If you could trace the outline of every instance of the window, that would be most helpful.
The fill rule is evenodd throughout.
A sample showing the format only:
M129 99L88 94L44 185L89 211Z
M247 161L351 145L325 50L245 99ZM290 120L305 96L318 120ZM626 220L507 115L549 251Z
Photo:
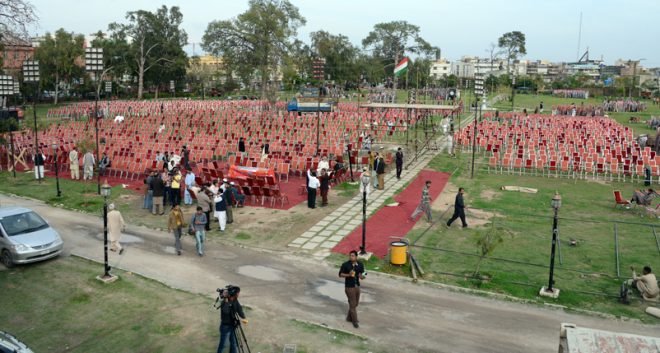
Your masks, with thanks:
M48 225L40 216L35 213L30 211L25 213L8 216L0 219L0 223L8 236L13 236L32 232L49 227Z

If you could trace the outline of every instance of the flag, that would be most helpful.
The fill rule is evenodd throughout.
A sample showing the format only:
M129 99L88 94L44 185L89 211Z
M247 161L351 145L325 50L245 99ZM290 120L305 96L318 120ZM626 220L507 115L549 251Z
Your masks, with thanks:
M394 71L395 76L399 76L403 74L407 71L409 60L408 58L404 58L395 66Z

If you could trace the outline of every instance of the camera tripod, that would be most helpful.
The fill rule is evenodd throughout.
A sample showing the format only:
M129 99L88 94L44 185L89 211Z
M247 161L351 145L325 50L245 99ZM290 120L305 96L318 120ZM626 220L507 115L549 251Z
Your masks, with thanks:
M251 353L248 342L241 325L240 319L236 314L236 321L235 319L236 324L234 326L234 336L239 353Z

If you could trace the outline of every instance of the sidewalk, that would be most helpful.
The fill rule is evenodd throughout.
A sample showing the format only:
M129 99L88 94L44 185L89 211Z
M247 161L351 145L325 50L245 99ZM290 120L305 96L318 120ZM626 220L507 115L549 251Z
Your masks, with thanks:
M331 254L332 249L362 223L362 193L358 193L355 197L331 213L291 242L288 246L306 252L312 253L313 257L320 261ZM440 148L438 151L422 150L419 158L406 169L403 170L400 181L396 179L396 171L394 167L385 177L385 190L372 190L367 202L367 217L369 217L384 204L388 198L394 196L396 191L400 189L416 177L421 170L425 168L430 161L444 149ZM438 146L442 146L447 141L447 136L442 136L435 140ZM462 123L466 126L472 119L465 119Z

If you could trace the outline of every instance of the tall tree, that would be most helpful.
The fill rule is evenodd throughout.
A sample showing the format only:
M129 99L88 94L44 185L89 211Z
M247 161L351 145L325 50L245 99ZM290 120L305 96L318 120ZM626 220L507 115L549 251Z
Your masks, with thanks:
M109 24L109 30L112 34L111 38L124 38L130 41L128 55L132 60L131 66L138 77L138 99L142 99L146 74L151 74L147 78L153 83L161 83L167 80L185 76L186 55L182 48L187 42L187 34L181 27L183 17L178 7L174 6L169 9L164 5L154 13L144 10L132 11L127 13L126 18L129 22L124 24L115 23Z
M387 73L393 72L394 66L408 53L430 55L434 53L436 49L420 36L420 28L405 21L395 21L386 23L377 23L374 28L362 42L363 48L372 50L374 56L382 59L388 62L385 68ZM396 89L396 80L394 88Z
M133 70L130 64L134 62L133 58L131 56L130 45L125 37L120 35L116 35L109 37L102 32L100 31L95 34L95 38L91 42L92 47L96 47L103 48L104 58L104 66L108 71L111 81L120 82L125 74L131 74Z
M232 20L214 21L209 23L202 40L202 48L209 53L219 56L234 66L236 70L245 74L253 74L255 67L260 78L261 92L262 99L266 97L267 87L269 81L280 65L285 54L290 51L298 28L306 22L298 9L287 0L249 0L249 9Z
M4 36L25 39L29 39L28 28L31 24L35 23L38 19L33 6L31 3L25 0L0 0L0 40L1 42Z
M511 62L517 59L521 55L526 55L526 50L525 45L526 41L524 33L517 31L513 31L503 34L498 40L498 47L502 49L507 59L507 73L510 73L510 68Z
M72 79L80 77L84 75L84 36L81 34L76 35L61 28L55 32L54 36L49 33L47 33L43 41L35 52L35 58L39 61L42 87L51 88L55 91L54 103L58 104L58 97L60 88L68 89Z
M320 57L325 58L326 62L325 75L333 80L340 82L347 81L356 81L358 73L355 65L355 61L359 50L349 41L348 37L340 34L334 35L325 31L317 31L310 34L311 40L311 47L313 52Z

